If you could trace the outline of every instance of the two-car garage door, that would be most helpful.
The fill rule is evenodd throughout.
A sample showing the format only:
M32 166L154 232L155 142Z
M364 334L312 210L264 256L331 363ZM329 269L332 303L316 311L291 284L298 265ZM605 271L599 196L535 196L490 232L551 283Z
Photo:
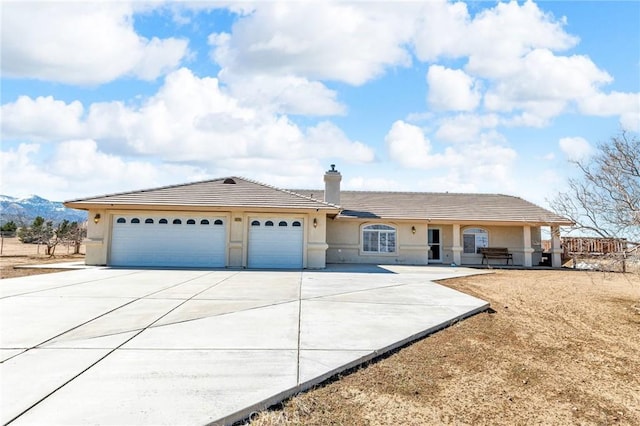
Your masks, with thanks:
M210 216L197 217L148 215L114 215L110 259L109 264L115 266L152 266L175 267L224 267L226 263L226 218Z

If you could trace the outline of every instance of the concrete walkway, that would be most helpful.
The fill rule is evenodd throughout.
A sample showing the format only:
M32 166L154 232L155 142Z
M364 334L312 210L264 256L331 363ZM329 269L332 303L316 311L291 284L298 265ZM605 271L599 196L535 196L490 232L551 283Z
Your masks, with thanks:
M151 270L97 268L4 280L0 281L0 382L0 421L4 424L229 424L378 355L489 307L486 302L430 282L437 279L484 273L478 270L444 267L368 267L342 266L320 271Z

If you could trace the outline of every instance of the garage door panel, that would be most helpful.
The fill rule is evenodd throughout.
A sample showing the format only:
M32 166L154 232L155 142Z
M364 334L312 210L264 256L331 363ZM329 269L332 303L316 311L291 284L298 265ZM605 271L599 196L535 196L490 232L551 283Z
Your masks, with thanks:
M281 218L260 218L250 220L249 235L248 264L250 268L303 268L303 223L301 219ZM270 222L274 226L265 226ZM293 226L295 222L298 226Z
M183 217L179 218L166 216L144 216L120 215L114 220L111 245L110 265L119 266L157 266L180 267L223 267L226 263L226 234L225 219L220 217L206 217L210 224L200 224L201 218L192 218L197 222L192 225L186 225L188 218ZM140 219L140 224L130 223L135 216ZM127 223L117 223L117 218L124 218ZM153 219L154 223L145 223L145 219ZM159 222L163 217L168 223L164 224ZM213 225L217 219L223 225ZM174 219L179 219L181 223L173 224Z

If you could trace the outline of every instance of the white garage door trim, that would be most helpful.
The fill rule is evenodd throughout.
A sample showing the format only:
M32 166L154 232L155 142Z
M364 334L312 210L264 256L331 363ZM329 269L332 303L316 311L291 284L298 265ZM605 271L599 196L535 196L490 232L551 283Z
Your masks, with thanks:
M303 268L304 221L300 218L267 218L258 217L249 219L248 268Z
M109 264L113 266L188 267L224 267L226 263L226 230L227 218L216 216L147 215L143 214L130 214L126 215L113 215Z

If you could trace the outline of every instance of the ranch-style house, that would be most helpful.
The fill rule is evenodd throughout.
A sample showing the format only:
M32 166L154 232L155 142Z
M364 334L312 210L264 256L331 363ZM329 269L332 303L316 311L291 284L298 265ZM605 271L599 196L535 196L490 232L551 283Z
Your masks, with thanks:
M327 263L355 263L423 265L435 263L466 265L506 263L528 267L538 265L542 259L541 228L550 227L551 240L551 266L560 267L561 258L559 227L572 224L569 220L518 197L496 194L429 193L415 192L341 191L341 175L333 166L324 174L325 190L286 190L239 177L228 177L198 182L67 201L65 206L89 211L89 223L86 244L86 264L91 265L165 267L234 268L324 268Z

